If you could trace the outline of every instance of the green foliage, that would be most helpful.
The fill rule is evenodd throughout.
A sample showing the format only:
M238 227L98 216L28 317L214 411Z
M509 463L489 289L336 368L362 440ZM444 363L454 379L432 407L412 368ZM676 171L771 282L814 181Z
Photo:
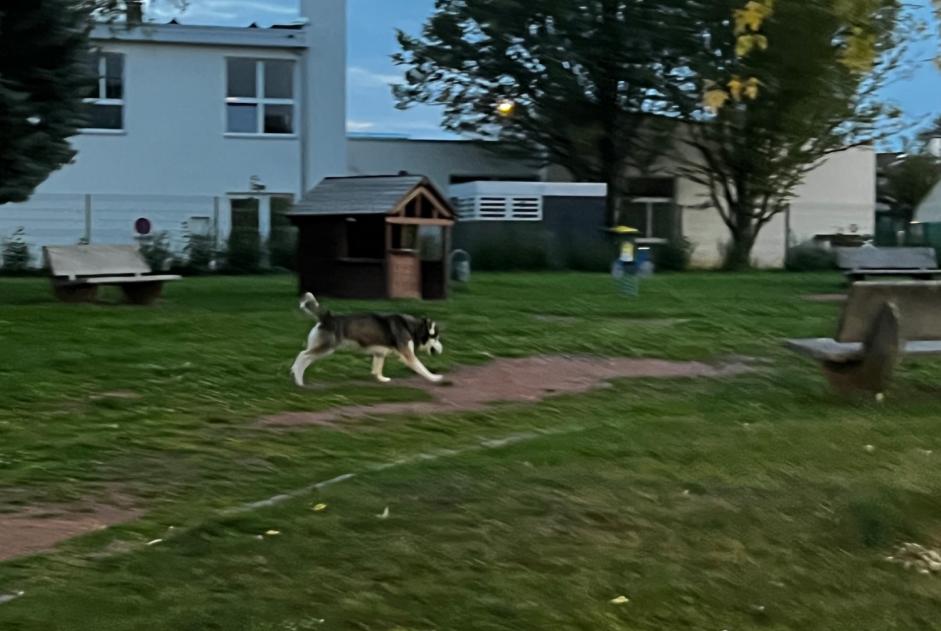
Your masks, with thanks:
M678 240L672 240L667 243L655 247L654 252L654 261L658 271L684 271L688 269L691 261L694 245L689 239L683 237Z
M472 257L473 270L490 271L504 271L547 270L550 266L548 235L540 231L537 235L527 227L519 228L513 224L502 226L498 234L480 240L469 249Z
M275 269L296 271L297 267L297 229L293 227L282 227L278 228L272 227L267 246L270 267Z
M823 248L812 242L808 241L790 248L787 253L786 266L788 270L799 272L810 272L827 271L836 269L836 261L834 253L830 250Z
M0 271L4 274L23 274L31 269L31 255L23 227L19 227L14 232L11 237L2 239L2 265L0 265Z
M0 10L0 131L0 204L25 201L49 173L70 162L75 153L69 142L83 122L83 99L87 93L90 79L86 65L88 16L71 0L4 0Z
M193 275L207 274L213 271L215 262L218 254L215 245L213 235L199 234L187 232L185 236L184 259L178 262L182 272Z
M260 235L257 229L233 229L230 233L225 254L225 263L224 272L231 274L245 274L256 273L261 270L262 250Z
M925 154L915 154L903 158L886 168L882 174L882 180L880 188L880 200L889 205L893 214L907 224L912 220L919 205L941 179L941 160L933 156Z
M144 236L138 238L140 253L154 272L159 272L167 270L174 263L174 254L170 244L169 236L167 232L161 232L150 235Z

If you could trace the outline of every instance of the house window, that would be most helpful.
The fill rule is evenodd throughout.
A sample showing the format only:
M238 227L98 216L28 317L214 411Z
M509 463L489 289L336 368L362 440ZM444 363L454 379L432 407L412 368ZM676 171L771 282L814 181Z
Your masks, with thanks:
M639 236L643 238L651 238L669 240L673 240L681 236L681 222L678 208L670 198L636 198L623 206L618 223L635 228L639 231Z
M87 130L123 130L124 126L124 55L116 53L106 53L100 52L91 56L91 75L97 78L90 90L90 96L84 99L86 106Z
M273 135L287 135L295 133L294 64L291 60L263 60L247 58L227 58L226 132L236 134Z
M537 195L532 196L483 196L459 198L456 205L459 218L466 221L488 220L505 221L541 221L543 217L543 198Z

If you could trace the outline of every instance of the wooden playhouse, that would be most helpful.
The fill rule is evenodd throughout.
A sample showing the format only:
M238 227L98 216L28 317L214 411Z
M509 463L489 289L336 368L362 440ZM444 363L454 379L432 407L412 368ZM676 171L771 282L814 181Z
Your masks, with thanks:
M450 203L426 177L414 175L328 177L296 203L288 216L298 229L298 267L300 290L320 296L365 299L390 298L446 299L449 279L448 258L455 213Z

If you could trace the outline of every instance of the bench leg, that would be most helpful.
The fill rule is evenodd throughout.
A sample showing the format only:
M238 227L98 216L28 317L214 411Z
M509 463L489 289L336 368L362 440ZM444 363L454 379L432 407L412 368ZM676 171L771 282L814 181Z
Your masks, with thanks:
M56 298L62 302L73 303L87 303L94 302L97 297L97 291L98 289L96 285L66 285L53 283L53 291Z
M885 392L900 358L900 350L903 345L901 338L898 310L894 304L890 303L883 306L872 325L864 345L864 357L860 360L845 363L829 362L822 362L822 370L832 388L840 393L847 394L857 391L871 392L879 396Z
M121 285L121 287L127 303L136 305L145 306L151 305L160 297L162 290L162 282L153 282L151 283L138 283Z

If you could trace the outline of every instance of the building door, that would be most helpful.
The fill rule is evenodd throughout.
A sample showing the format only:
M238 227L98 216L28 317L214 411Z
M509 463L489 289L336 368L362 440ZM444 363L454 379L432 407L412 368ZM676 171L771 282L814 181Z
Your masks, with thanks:
M390 225L391 235L391 247L387 256L388 274L388 287L389 297L395 299L420 299L422 295L422 280L421 259L419 253L418 226L414 225Z

